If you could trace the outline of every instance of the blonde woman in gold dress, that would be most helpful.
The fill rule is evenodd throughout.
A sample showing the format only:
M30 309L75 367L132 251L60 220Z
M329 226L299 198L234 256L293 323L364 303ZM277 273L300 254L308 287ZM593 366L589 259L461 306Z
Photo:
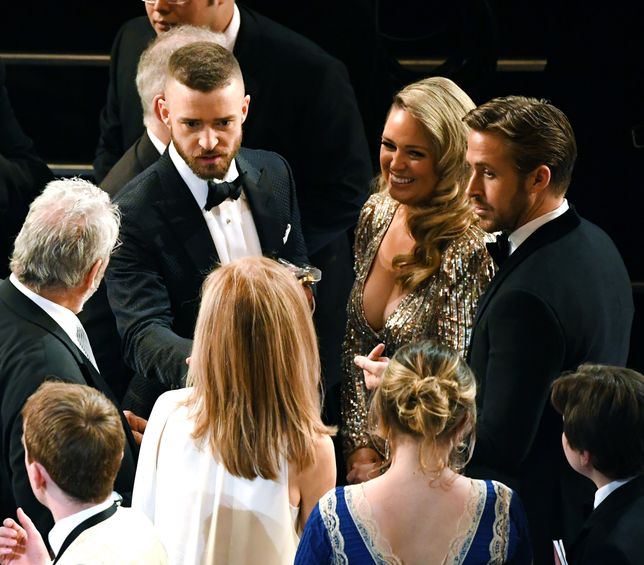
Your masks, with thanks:
M469 172L465 158L468 129L461 118L476 105L458 86L446 78L432 77L409 85L396 95L384 127L380 155L381 174L377 180L378 192L370 197L362 210L356 232L355 251L355 280L348 304L348 322L343 351L344 380L342 393L343 441L349 484L370 479L381 465L382 454L370 437L366 420L370 398L360 369L353 362L355 355L389 355L404 344L426 338L432 338L465 356L479 298L494 274L494 264L485 247L484 232L478 226L465 191Z

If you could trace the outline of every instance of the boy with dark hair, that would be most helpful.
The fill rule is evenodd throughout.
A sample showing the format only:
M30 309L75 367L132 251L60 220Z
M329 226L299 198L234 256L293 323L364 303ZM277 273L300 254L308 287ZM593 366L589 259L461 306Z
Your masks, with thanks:
M633 370L610 366L584 364L575 372L558 378L552 386L551 400L554 407L564 419L562 441L566 458L574 470L592 480L597 487L593 511L586 521L581 531L567 550L567 559L570 565L644 564L644 551L642 547L644 530L644 376Z

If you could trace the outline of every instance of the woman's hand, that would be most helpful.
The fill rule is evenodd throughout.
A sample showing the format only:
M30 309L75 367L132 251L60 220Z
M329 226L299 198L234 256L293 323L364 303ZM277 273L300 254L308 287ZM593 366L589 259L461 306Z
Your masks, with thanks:
M374 478L379 475L383 461L380 455L375 449L367 447L357 449L347 457L347 469L348 473L346 479L349 484L358 484Z
M367 356L363 356L359 355L354 357L354 362L356 366L362 369L367 389L371 390L377 387L380 383L385 370L389 362L389 358L381 356L386 346L382 343L377 345Z

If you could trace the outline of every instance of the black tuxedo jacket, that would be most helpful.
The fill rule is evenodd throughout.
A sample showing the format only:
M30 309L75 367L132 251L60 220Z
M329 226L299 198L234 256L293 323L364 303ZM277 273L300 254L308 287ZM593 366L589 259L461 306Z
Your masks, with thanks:
M567 559L570 565L644 565L644 551L642 547L644 536L644 476L641 475L612 492L592 513L586 521L580 533L570 546L566 549Z
M302 36L240 5L241 22L234 53L240 64L247 92L251 97L248 117L244 124L244 147L275 151L286 158L293 170L302 217L302 225L308 251L312 254L355 226L361 208L366 199L372 172L363 124L345 66ZM103 179L111 167L143 132L142 111L135 85L136 68L141 53L155 34L145 16L127 21L117 34L111 56L110 79L106 106L101 115L101 132L94 167L98 181Z
M125 360L139 377L174 388L182 386L187 368L185 360L190 353L202 282L218 261L216 249L201 210L166 152L157 162L123 188L115 199L122 211L121 246L113 255L106 274L109 299L122 340ZM276 154L242 148L236 160L239 171L245 171L244 192L248 199L264 255L281 257L295 263L308 262L300 225L300 220L291 172L286 161Z
M0 282L0 396L0 452L2 456L0 464L0 516L15 516L17 506L21 506L32 519L42 535L46 536L53 525L53 520L49 510L40 504L32 493L25 467L22 440L22 419L20 414L25 401L45 380L59 380L90 385L104 393L113 400L112 394L99 373L55 321L38 306L16 289L9 280ZM123 495L126 503L130 503L135 471L135 459L136 447L129 427L122 415L127 440L122 465L116 480L115 489Z
M469 474L502 480L518 490L523 500L534 537L535 564L543 544L562 537L560 523L562 500L578 492L592 501L592 484L568 468L561 447L561 419L549 405L550 384L564 371L576 369L579 364L588 362L623 365L627 359L633 311L633 302L630 281L622 260L611 240L599 228L584 220L572 209L535 231L502 265L480 302L473 330L468 360L479 382L477 398L478 409L477 438ZM564 501L566 532L581 526L583 508L579 505L575 511ZM552 556L552 545L545 550ZM553 533L544 532L551 525Z
M100 187L108 193L112 197L131 180L159 159L160 153L152 142L146 130L142 134L129 148L114 166L100 184Z

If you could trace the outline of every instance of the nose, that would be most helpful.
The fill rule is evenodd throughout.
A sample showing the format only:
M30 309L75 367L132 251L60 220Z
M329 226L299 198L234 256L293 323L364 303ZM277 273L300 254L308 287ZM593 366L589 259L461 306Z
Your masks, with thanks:
M167 0L149 0L145 2L151 6L154 11L164 14L170 11L170 8L168 4Z
M481 184L476 171L472 171L470 178L468 182L466 190L466 194L469 198L477 195L481 193Z
M211 151L217 146L218 142L217 132L215 129L206 127L204 128L199 137L199 146L206 151Z
M403 154L400 150L395 150L392 154L390 165L390 170L399 171L403 170L406 166L406 160Z

